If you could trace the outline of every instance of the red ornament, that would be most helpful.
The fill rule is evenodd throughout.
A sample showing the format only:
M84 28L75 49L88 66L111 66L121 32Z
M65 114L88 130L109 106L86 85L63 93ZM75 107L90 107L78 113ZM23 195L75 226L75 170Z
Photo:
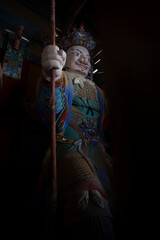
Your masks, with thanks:
M15 36L15 40L14 44L13 49L18 51L19 50L21 37L24 30L24 26L22 25L20 25L16 35Z

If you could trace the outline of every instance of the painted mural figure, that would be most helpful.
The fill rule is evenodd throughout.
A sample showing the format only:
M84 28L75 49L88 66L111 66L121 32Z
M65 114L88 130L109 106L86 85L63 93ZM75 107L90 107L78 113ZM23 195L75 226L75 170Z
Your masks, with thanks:
M46 126L50 127L50 92L51 68L56 68L55 74L56 86L55 94L56 100L56 120L57 142L57 174L58 196L58 204L64 213L64 224L66 228L73 226L81 222L93 225L90 234L100 236L102 235L106 237L98 239L113 239L112 220L112 212L111 205L112 199L111 195L112 189L111 189L113 173L112 161L106 152L104 147L105 141L103 134L103 119L105 111L103 91L95 85L95 83L87 78L91 66L90 59L90 55L95 46L95 43L90 33L85 31L84 26L78 28L74 28L72 33L62 41L61 47L50 45L45 47L42 53L42 68L43 76L41 80L39 94L36 103L36 110L41 120ZM97 223L101 226L99 232L95 232L97 228L95 227ZM79 233L80 235L82 230L80 226Z

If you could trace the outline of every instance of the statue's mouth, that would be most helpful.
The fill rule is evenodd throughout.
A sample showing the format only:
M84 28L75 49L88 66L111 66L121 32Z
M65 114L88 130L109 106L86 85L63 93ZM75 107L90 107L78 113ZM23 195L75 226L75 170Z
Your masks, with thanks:
M77 66L84 70L87 70L88 68L89 67L83 64L76 63Z

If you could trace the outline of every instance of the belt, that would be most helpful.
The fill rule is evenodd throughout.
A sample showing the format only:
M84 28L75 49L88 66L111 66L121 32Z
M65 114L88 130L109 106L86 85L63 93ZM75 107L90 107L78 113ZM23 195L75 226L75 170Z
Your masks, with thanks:
M73 144L77 139L70 137L57 134L56 137L56 141L63 143L66 143Z

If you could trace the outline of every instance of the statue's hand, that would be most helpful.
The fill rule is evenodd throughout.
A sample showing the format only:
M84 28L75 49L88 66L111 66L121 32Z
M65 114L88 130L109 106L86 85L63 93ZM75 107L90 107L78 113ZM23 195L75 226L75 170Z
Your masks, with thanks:
M64 67L66 59L66 53L62 50L57 47L58 46L53 45L49 45L45 47L42 53L41 60L41 62L43 73L46 79L49 81L51 80L51 71L54 67L55 71L55 81L59 79L61 76L63 67Z

